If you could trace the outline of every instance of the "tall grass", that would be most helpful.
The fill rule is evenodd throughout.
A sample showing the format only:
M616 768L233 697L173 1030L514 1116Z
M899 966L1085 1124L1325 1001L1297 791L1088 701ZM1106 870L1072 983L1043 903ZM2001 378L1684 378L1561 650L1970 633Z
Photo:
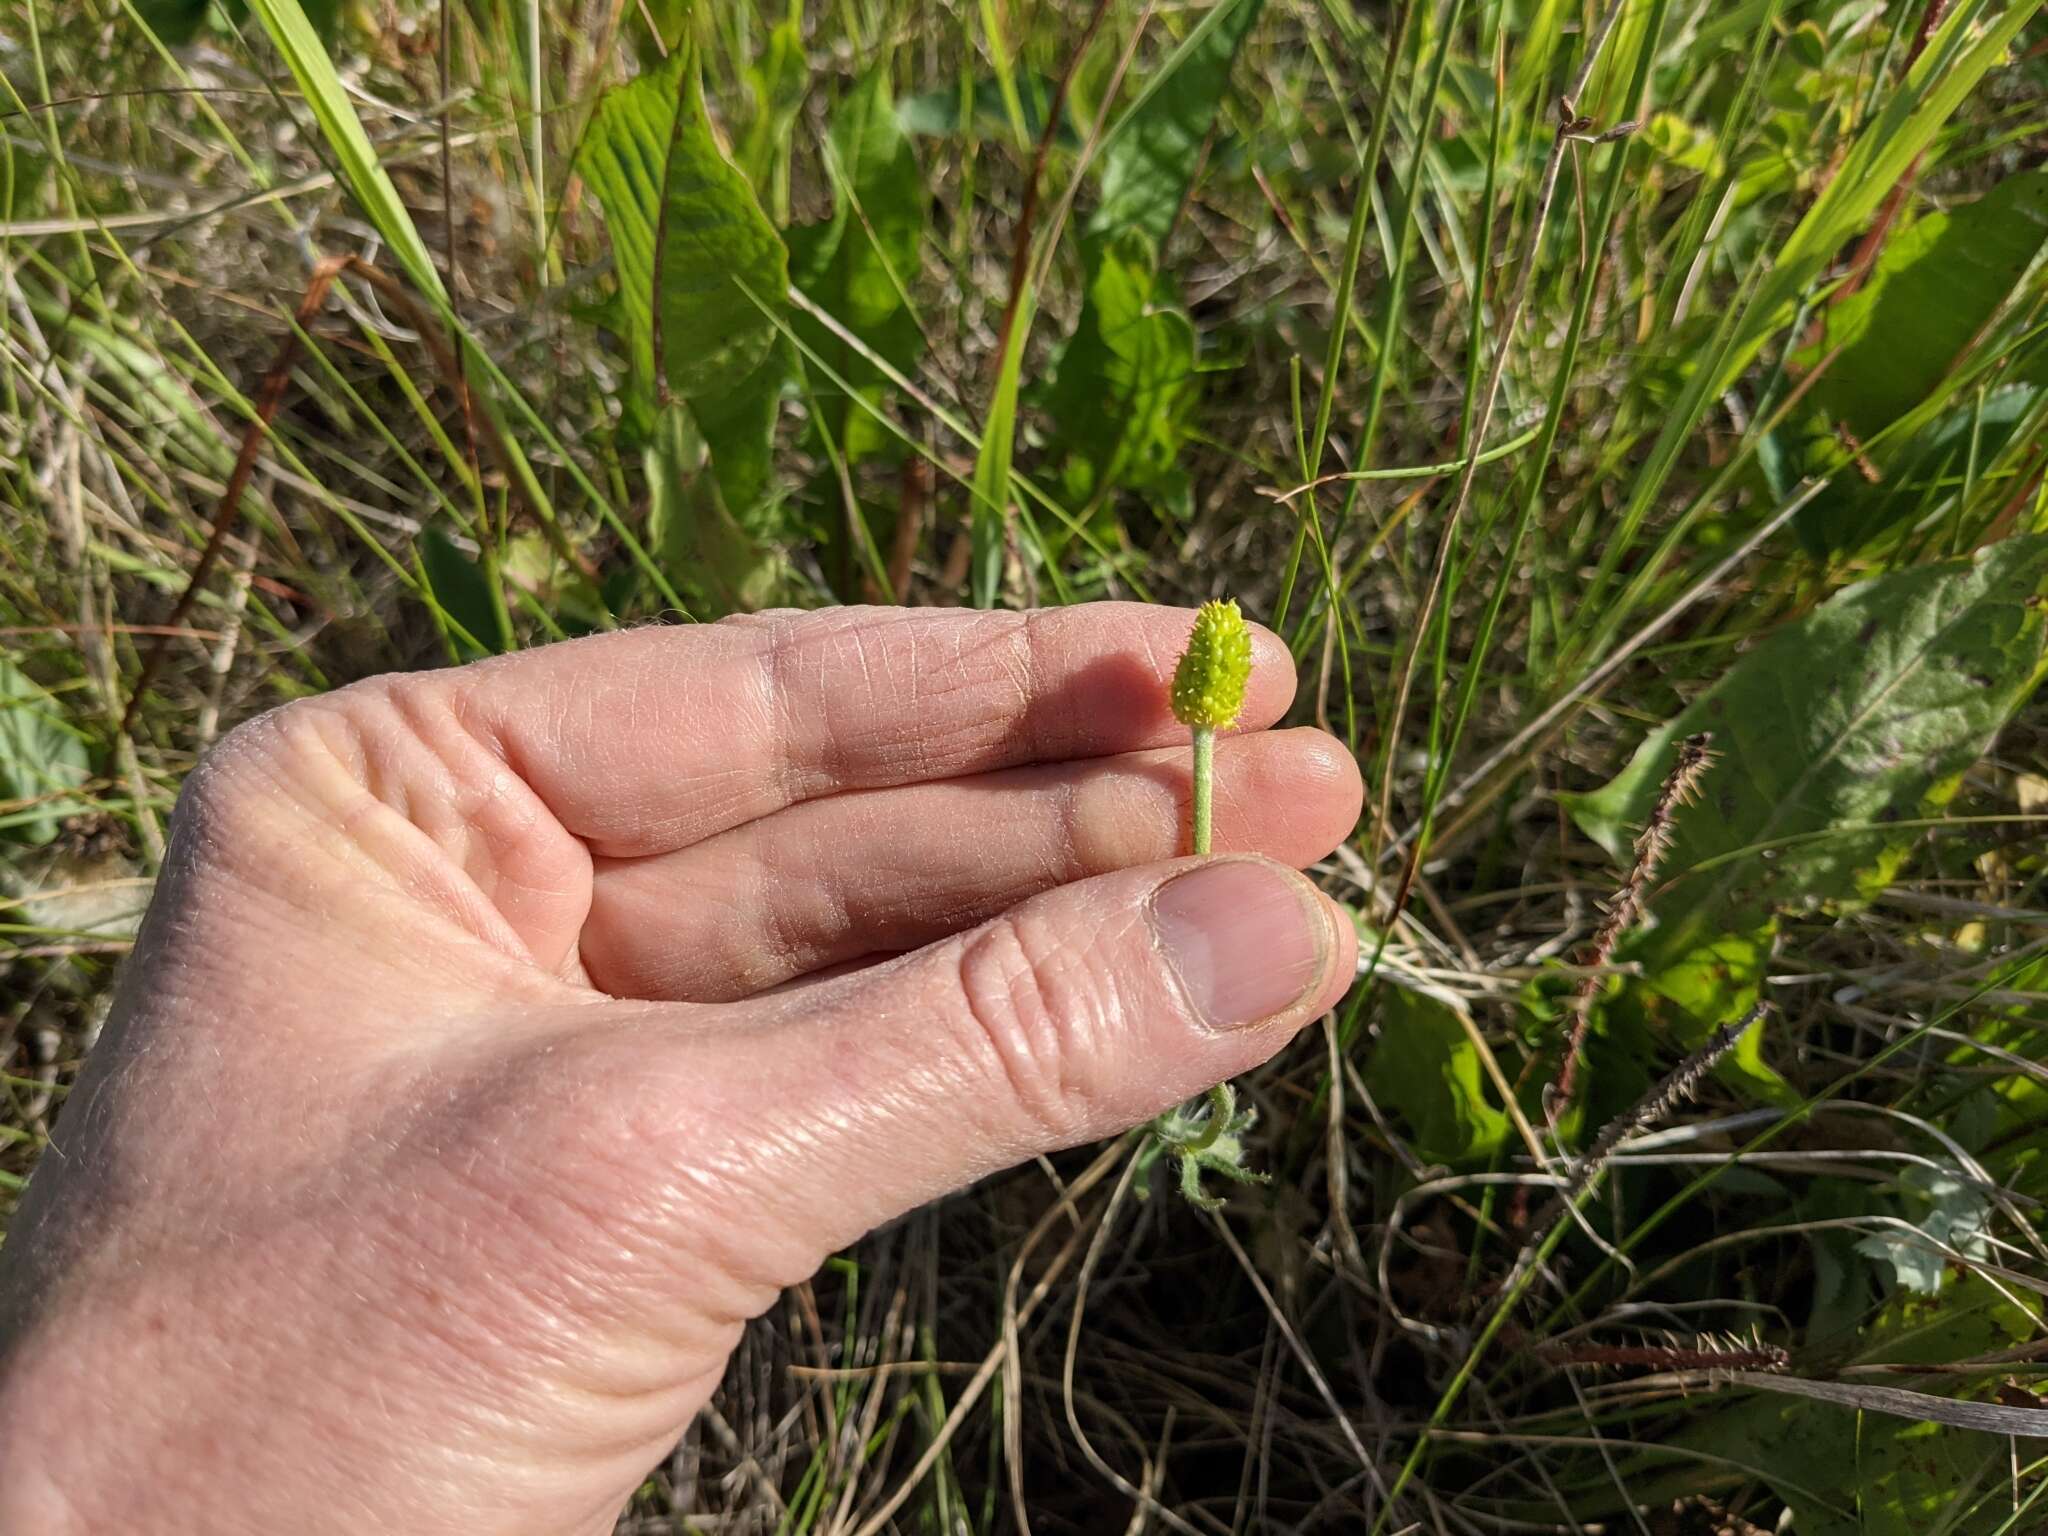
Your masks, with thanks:
M1303 668L1301 714L1340 734L1367 770L1368 817L1321 876L1357 913L1370 963L1339 1014L1250 1081L1252 1185L1211 1220L1173 1194L1141 1137L1020 1171L860 1244L750 1334L717 1401L636 1503L627 1528L825 1530L1562 1530L2020 1532L2041 1520L2034 1441L2004 1436L2042 1357L2043 1040L2048 1034L2048 720L2037 697L2048 574L2048 39L2037 0L1686 0L942 4L905 0L762 7L645 3L7 0L0 57L0 1202L40 1155L147 894L176 786L218 732L271 703L391 667L432 666L652 617L858 600L984 605L1232 595L1287 636ZM694 189L780 250L783 275L717 318L744 338L746 366L714 380L693 367L692 253L663 238L675 145L703 129ZM1628 934L1590 951L1678 741L1704 728L1716 755ZM1669 1074L1711 1043L1726 1055L1679 1103ZM606 170L643 139L665 156L652 183ZM701 76L704 121L677 125L674 77ZM1581 1008L1585 1067L1550 1092Z

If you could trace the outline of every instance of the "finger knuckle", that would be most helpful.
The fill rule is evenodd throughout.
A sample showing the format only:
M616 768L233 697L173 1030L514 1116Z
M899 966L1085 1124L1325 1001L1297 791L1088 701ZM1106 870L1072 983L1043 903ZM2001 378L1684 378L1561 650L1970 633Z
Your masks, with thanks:
M960 955L959 980L964 1012L1004 1089L1047 1145L1062 1143L1096 1120L1108 1036L1114 1027L1117 1010L1114 986L1085 949L1057 938L1027 914L1011 914L988 924L966 943Z

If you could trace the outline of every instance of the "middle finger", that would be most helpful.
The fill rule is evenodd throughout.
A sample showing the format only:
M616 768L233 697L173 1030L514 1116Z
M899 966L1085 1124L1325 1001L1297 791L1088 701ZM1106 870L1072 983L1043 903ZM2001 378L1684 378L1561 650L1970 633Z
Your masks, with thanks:
M593 985L614 996L697 1002L727 1002L866 955L913 949L978 923L1052 886L1174 856L1184 850L1190 755L1180 748L1016 769L808 801L674 852L635 859L597 861L591 910L581 938L581 959ZM1301 868L1331 852L1355 826L1363 794L1355 762L1339 743L1314 728L1226 737L1218 743L1215 806L1216 851L1254 851Z

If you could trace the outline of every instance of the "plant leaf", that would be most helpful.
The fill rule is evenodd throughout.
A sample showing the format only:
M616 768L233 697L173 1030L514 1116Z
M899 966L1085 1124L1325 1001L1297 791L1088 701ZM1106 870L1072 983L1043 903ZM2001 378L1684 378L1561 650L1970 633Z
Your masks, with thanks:
M836 195L832 220L792 232L792 269L797 287L899 373L911 373L923 349L923 336L905 299L919 266L928 197L913 147L901 130L885 72L878 70L863 79L836 107L827 143ZM825 424L851 463L873 455L891 441L866 410L856 409L841 387L821 370L811 387L828 419ZM804 343L862 395L878 398L885 374L868 357L809 316L797 316L797 330Z
M1064 350L1045 403L1066 454L1065 487L1069 501L1080 506L1108 489L1152 490L1170 481L1199 395L1195 331L1187 315L1172 302L1171 285L1154 271L1150 242L1133 229L1099 252L1078 327Z
M504 649L488 579L478 564L456 547L441 529L430 527L423 531L416 543L423 577L423 593L432 607L458 663L487 654L487 648ZM458 629L448 627L446 620L453 620Z
M775 348L787 303L788 269L786 248L743 175L719 147L711 131L694 49L680 50L671 68L680 69L682 93L674 114L663 182L663 205L657 231L662 355L659 361L672 393L685 401L727 396L740 387L760 388L760 369Z
M1801 356L1807 368L1838 346L1841 351L1810 396L1834 418L1845 421L1859 438L1870 438L1930 394L2009 296L2048 242L2048 169L2007 176L1984 195L1947 212L1930 213L1891 238L1865 287L1828 312L1824 337Z
M647 536L658 563L699 612L720 613L752 611L784 600L790 569L782 553L750 533L734 519L707 477L693 472L701 452L693 439L694 419L673 402L658 415L652 441L644 451L645 470L650 491Z
M740 510L757 502L768 480L768 446L787 365L778 327L786 309L787 252L741 171L722 153L711 131L694 50L685 47L659 68L607 94L594 115L577 164L603 206L612 242L638 405L650 419L658 397L657 365L673 397L691 404L712 454L713 469L729 505ZM655 358L657 328L662 356Z
M595 111L576 158L576 168L603 208L619 290L618 304L636 401L645 415L652 416L656 396L653 348L653 305L656 232L668 146L674 127L674 105L685 58L679 53L665 66L604 94Z
M1689 1051L1701 1047L1727 1021L1743 1016L1757 1002L1775 934L1775 923L1757 932L1718 932L1676 957L1662 958L1640 978L1622 986L1599 1002L1595 1016L1596 1035L1632 1056L1646 1079L1658 1075L1657 1061L1673 1048ZM1733 1050L1716 1065L1715 1075L1757 1100L1791 1106L1800 1098L1761 1057L1765 1023L1761 1019L1742 1034ZM1616 959L1633 962L1642 946L1656 944L1657 932L1624 940ZM1602 1113L1617 1112L1639 1092L1629 1072L1626 1097ZM1612 1061L1600 1059L1603 1078L1612 1075Z
M1668 966L1716 935L1760 931L1780 905L1857 898L1891 877L1915 837L1887 825L1940 806L2044 674L2048 536L2013 537L1971 558L1906 569L1845 589L1810 614L1774 633L1640 748L1624 771L1596 793L1566 797L1579 826L1620 860L1653 804L1677 739L1711 730L1719 759L1706 773L1694 804L1676 814L1673 843L1649 908L1658 925L1630 948L1651 970Z
M1101 154L1101 200L1084 233L1091 241L1111 238L1130 230L1142 231L1155 245L1164 240L1199 166L1239 48L1260 13L1262 0L1219 0L1151 77L1140 97L1106 135Z
M1375 1043L1363 1073L1376 1099L1408 1122L1413 1147L1426 1161L1454 1163L1486 1160L1508 1143L1510 1118L1489 1096L1476 1048L1451 1009L1432 999L1390 987L1384 989Z
M1028 285L1016 305L971 482L972 505L970 519L971 593L974 607L993 608L1001 589L1011 493L1011 469L1022 362L1034 305Z
M53 840L64 820L89 809L82 800L68 792L90 777L84 741L63 724L64 713L52 696L5 656L0 656L0 801L38 801L4 816L6 834L39 846Z

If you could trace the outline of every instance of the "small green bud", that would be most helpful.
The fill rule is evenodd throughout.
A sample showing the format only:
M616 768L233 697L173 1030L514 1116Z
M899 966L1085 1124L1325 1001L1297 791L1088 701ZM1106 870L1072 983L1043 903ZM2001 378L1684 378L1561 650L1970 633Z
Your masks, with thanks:
M1243 708L1251 666L1251 634L1235 600L1205 602L1198 611L1189 643L1177 667L1171 690L1172 711L1180 722L1194 728L1226 728L1235 724Z

